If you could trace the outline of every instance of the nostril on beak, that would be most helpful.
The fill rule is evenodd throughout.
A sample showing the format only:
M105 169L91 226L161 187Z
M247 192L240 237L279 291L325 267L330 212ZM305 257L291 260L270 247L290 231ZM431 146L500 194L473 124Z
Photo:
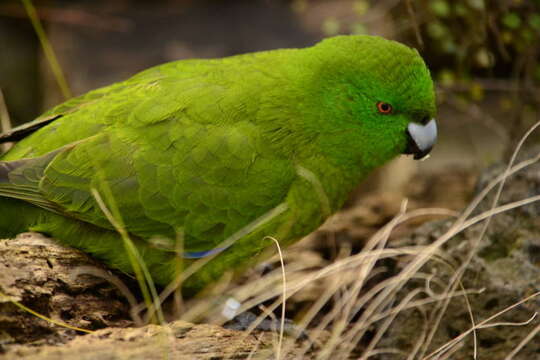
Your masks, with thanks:
M420 122L422 125L426 125L431 119L430 117L426 116L422 118Z

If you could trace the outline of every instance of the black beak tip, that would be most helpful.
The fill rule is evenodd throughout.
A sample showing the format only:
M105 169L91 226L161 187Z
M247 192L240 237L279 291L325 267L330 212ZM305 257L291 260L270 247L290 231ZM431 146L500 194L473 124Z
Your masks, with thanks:
M406 148L403 153L404 154L409 155L413 155L413 159L416 160L420 160L427 156L431 151L432 147L427 148L423 150L421 150L413 139L407 131L408 139Z
M415 153L413 159L416 160L420 160L424 158L431 152L432 148L431 147L423 151L419 151Z

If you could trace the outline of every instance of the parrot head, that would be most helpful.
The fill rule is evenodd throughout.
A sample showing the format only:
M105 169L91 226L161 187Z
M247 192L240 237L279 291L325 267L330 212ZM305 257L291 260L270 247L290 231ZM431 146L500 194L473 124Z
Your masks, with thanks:
M369 170L400 154L411 154L416 159L424 159L429 153L437 139L436 111L434 86L428 69L417 51L397 42L374 36L339 36L324 40L311 48L314 53L310 81L312 98L318 105L319 111L311 116L320 132L319 141L327 153L338 162L354 164L360 161L365 170Z

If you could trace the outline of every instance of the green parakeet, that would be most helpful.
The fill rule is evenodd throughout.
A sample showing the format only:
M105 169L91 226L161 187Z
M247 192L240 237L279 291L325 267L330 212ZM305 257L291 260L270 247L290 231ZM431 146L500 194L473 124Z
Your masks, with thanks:
M265 248L273 245L270 235L286 246L312 232L330 215L341 207L348 195L369 172L400 154L413 154L415 158L423 158L431 149L437 137L435 95L429 71L417 51L396 42L369 36L337 36L303 49L283 49L208 60L195 59L172 62L148 69L125 81L92 91L59 105L32 122L1 135L0 142L19 141L0 160L0 236L6 237L28 230L44 233L67 245L80 249L125 272L132 270L122 239L103 211L108 209L133 240L155 281L163 286L174 278L179 256L185 267L199 258L212 257L208 263L184 282L184 291L194 292L220 277L226 271L252 263Z

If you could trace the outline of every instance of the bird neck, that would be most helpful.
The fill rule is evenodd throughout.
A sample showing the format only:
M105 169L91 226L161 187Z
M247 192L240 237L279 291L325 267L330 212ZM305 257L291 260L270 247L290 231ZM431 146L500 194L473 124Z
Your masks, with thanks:
M339 210L347 199L349 195L367 175L370 169L365 169L360 166L352 167L345 167L334 162L323 154L319 153L307 158L297 158L295 162L298 174L303 177L309 182L311 182L315 192L321 192L317 187L322 188L322 192L328 200L332 214Z

